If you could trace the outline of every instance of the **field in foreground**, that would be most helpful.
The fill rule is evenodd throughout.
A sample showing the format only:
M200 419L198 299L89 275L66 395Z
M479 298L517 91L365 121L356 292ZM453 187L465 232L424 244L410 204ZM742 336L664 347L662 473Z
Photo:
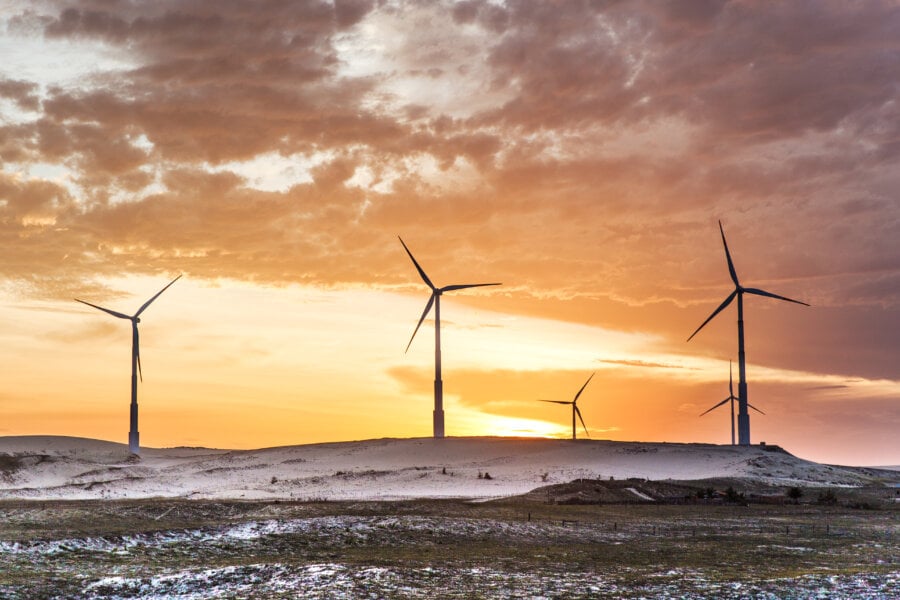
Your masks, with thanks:
M900 552L897 545L898 511L887 503L877 510L817 505L682 505L646 504L559 505L524 497L477 503L454 500L427 500L392 502L248 502L169 499L59 502L9 501L0 503L0 598L149 598L153 599L262 598L599 598L706 598L887 598L900 596Z

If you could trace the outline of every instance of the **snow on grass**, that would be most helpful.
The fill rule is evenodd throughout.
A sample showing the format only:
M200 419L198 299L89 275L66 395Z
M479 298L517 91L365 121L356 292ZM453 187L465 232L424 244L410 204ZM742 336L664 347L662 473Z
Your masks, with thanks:
M177 544L187 544L193 547L249 543L266 537L303 534L329 544L350 542L361 543L376 541L385 542L394 533L419 533L439 538L480 537L488 536L502 537L512 542L538 542L547 538L550 534L573 541L592 542L623 535L585 526L574 528L550 522L510 522L487 519L476 519L415 516L329 516L294 519L276 519L247 522L219 527L162 531L121 536L76 538L45 541L0 542L0 560L6 555L28 555L36 559L64 553L87 552L127 554L132 551Z
M406 569L379 567L358 568L338 563L319 563L304 565L258 564L209 569L186 570L147 578L108 577L89 584L79 598L88 600L141 598L147 600L205 600L246 597L285 598L378 598L393 597L416 598L461 598L480 597L503 598L671 598L696 599L713 597L725 599L751 598L762 599L794 598L799 600L829 598L894 598L900 589L900 572L882 576L858 575L812 575L751 583L737 582L714 583L689 570L669 570L659 574L651 581L632 585L612 577L591 573L512 572L483 567L464 568L432 567Z

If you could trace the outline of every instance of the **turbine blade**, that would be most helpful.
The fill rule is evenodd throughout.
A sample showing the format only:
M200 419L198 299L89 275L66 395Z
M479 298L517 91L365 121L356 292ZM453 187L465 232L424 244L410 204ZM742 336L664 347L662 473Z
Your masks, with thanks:
M747 405L754 410L755 410L761 414L765 415L765 413L754 406L752 405L748 402Z
M807 306L811 306L804 302L792 299L782 296L771 293L760 289L752 288L744 288L744 291L748 293L782 300Z
M727 244L722 224L720 219L719 223L721 235L726 255L730 275L734 283L738 287L740 287L739 281L736 272Z
M434 302L435 295L433 293L430 297L413 333L406 348L405 352L407 352L412 342L422 323L430 311Z
M143 381L142 376L142 370L140 356L139 336L139 332L136 321L132 320L133 332L133 338L134 352L135 352L139 378L141 382Z
M492 286L502 285L502 283L482 283L480 284L462 284L452 285L446 286L440 289L441 292L451 291L475 287Z
M560 404L569 405L573 404L573 403L569 401L549 400L544 400L542 399L537 401Z
M712 407L700 414L701 417L715 409L721 406L730 400L731 400L731 396L718 403Z
M104 308L99 306L76 298L75 301L85 304L99 310L107 313L118 318L127 319L131 321L132 317L119 312Z
M138 317L149 305L167 289L183 276L179 275L141 306L139 310L135 313L134 317Z
M574 398L572 402L573 404L577 401L579 397L590 381L594 375L596 373L592 373L591 375L577 393Z
M733 390L733 378L732 361L729 361L729 387L730 397L734 397Z
M722 303L691 335L687 340L688 342L709 322L720 312L729 305L734 298L738 292L737 288L736 290L731 293Z
M590 438L590 436L580 411L577 406L573 403L573 407L584 429L585 433L588 438Z
M422 268L416 260L400 236L397 236L409 256L424 282L433 290L437 290Z

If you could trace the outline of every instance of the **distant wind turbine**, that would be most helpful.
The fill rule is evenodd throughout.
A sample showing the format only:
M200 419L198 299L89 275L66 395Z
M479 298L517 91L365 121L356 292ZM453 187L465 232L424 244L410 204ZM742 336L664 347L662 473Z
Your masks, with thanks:
M734 395L732 371L732 364L730 360L729 365L729 396L723 400L699 415L701 417L722 405L730 401L731 415L731 444L735 446L735 426L734 401L740 399ZM766 414L749 403L748 402L748 407L753 409L762 414Z
M723 310L737 297L738 327L739 388L738 399L739 406L738 423L738 439L740 445L750 445L750 428L748 406L748 398L746 376L746 366L744 345L743 294L745 293L773 298L806 306L809 304L765 291L760 289L742 287L739 281L730 255L721 221L718 222L731 278L735 286L734 290L706 320L700 325L688 339L689 341L710 321Z
M587 436L590 437L581 413L577 405L577 401L595 373L592 373L574 397L572 401L548 400L540 400L538 401L567 405L572 405L572 439L576 440L576 415L581 422Z
M433 435L436 439L445 437L443 402L442 385L440 336L440 296L445 292L477 287L502 285L499 283L463 284L450 285L439 288L435 287L402 239L398 236L403 246L421 277L432 292L430 297L405 350L407 352L417 332L434 304L435 311L435 371L434 392Z
M138 424L137 381L139 376L142 382L142 374L140 358L138 324L140 320L140 315L147 309L150 304L182 276L179 275L141 306L137 312L131 316L96 305L76 298L75 300L109 314L115 317L131 321L132 327L132 363L131 386L130 422L129 441L129 451L138 455L140 450Z

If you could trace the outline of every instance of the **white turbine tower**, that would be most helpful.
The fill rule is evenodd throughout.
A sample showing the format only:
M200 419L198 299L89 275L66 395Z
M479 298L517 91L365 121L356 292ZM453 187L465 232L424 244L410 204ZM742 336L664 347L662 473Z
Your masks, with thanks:
M729 396L723 400L699 415L701 417L722 405L730 401L731 415L730 424L731 422L731 444L736 445L735 436L735 425L734 402L736 400L740 400L734 394L733 386L732 365L731 360L729 363ZM766 414L765 413L748 402L748 407L762 414Z
M138 322L140 323L140 315L147 309L150 304L182 276L179 275L141 306L134 315L129 315L98 306L76 298L75 300L118 318L129 320L132 325L132 358L130 420L129 443L129 450L134 454L139 454L140 449L138 423L137 385L138 377L142 380L142 374L140 358Z
M421 325L433 306L435 310L435 369L434 392L433 435L436 439L445 437L442 384L440 333L440 296L445 292L477 287L502 285L499 283L463 284L450 285L438 288L433 284L401 238L397 236L426 285L431 289L432 293L412 335L406 348L407 352Z
M740 445L750 445L750 428L748 406L748 394L746 376L746 366L744 344L743 299L744 293L772 298L808 306L807 303L795 300L759 289L743 287L740 283L730 255L721 221L719 221L719 225L730 275L735 286L734 290L706 320L700 325L688 339L689 341L710 321L723 310L737 297L738 331L739 384L738 391L739 412L738 417L738 440Z
M540 400L538 401L567 405L572 405L572 439L576 440L576 414L582 425L587 436L590 437L579 408L577 406L577 401L595 373L592 373L574 397L572 401L548 400Z

